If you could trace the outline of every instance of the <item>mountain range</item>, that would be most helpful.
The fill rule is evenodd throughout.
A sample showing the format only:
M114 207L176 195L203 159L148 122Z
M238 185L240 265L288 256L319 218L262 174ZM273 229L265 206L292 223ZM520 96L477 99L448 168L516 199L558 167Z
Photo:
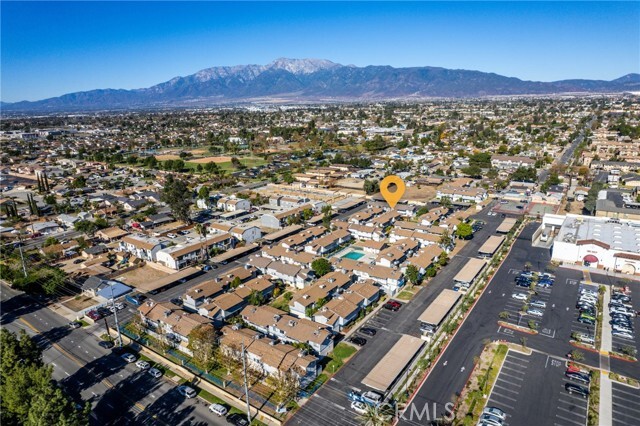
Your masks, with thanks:
M246 102L288 102L292 103L350 101L403 100L434 98L466 98L513 95L542 95L566 93L604 93L640 91L640 74L628 74L612 81L575 79L550 82L527 81L486 72L428 67L395 68L390 66L365 66L343 65L320 59L292 59L280 58L266 65L247 65L212 67L185 77L177 77L148 88L128 90L120 89L101 89L71 93L49 99L0 104L3 111L44 112L185 107L201 107Z

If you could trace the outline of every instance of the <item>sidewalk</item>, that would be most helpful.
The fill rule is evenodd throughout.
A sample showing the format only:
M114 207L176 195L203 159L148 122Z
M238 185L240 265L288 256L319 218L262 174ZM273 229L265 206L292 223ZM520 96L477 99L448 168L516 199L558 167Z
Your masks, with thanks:
M589 267L582 265L578 265L566 263L562 263L559 267L564 268L571 269L583 272L587 272L601 275L605 275L609 277L613 277L635 281L640 281L640 277L633 275L619 273L611 271L606 271L602 269L595 268Z
M601 372L600 383L599 408L599 426L612 426L612 381L608 376L608 372Z
M610 313L608 308L610 301L610 292L611 288L607 285L603 297L603 308L602 306L603 314L602 324L601 345L601 352L611 353L612 349L612 341L611 326L610 322L611 320Z

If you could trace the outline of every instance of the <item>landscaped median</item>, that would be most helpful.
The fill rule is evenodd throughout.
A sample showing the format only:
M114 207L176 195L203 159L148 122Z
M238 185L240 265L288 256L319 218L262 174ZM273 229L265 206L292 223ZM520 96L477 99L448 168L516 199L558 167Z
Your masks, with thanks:
M453 423L472 426L476 424L486 404L487 398L491 391L496 380L509 348L506 344L495 342L487 344L478 358L477 356L474 368L462 392L454 409L455 419Z

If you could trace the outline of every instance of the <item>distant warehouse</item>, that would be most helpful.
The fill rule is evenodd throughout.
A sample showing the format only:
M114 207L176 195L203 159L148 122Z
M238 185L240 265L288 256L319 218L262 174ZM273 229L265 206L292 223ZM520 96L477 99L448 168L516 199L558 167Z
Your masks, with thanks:
M461 288L465 290L471 285L486 266L486 261L482 259L475 258L471 258L454 278L455 285L454 290Z
M418 319L421 324L421 330L423 339L428 340L432 334L436 332L461 297L461 293L448 289L444 289L438 296L420 316Z
M484 257L492 257L495 253L501 246L505 240L505 236L491 236L481 247L478 251L479 256Z

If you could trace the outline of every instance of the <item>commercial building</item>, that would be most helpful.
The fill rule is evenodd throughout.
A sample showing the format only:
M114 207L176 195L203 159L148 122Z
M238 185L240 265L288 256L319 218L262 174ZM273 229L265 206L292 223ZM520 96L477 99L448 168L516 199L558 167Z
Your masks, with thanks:
M542 227L559 229L553 243L552 252L552 259L556 261L582 265L632 275L640 275L640 221L601 217L595 217L569 214L565 216L548 214L543 217Z

